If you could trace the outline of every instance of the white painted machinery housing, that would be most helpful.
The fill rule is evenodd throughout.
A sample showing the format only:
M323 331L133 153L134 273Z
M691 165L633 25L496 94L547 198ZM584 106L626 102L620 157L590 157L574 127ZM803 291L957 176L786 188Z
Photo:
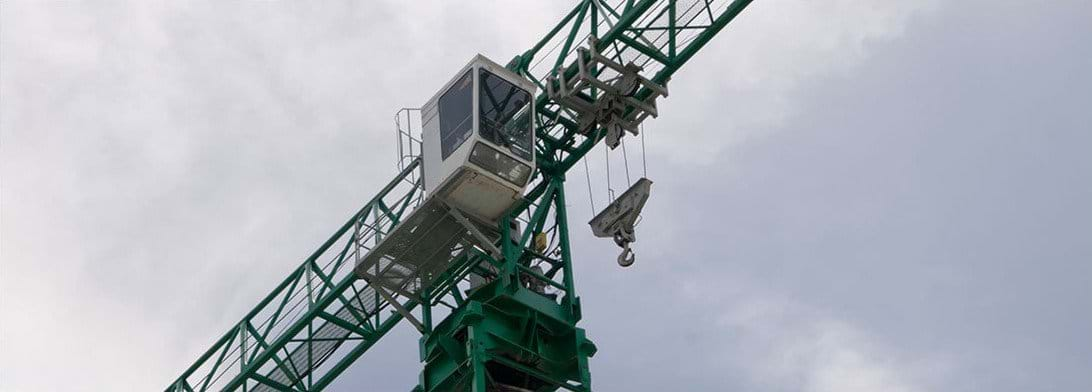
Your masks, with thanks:
M534 105L535 85L481 55L477 55L422 107L422 144L424 188L428 198L440 197L451 206L483 222L495 224L502 215L520 199L535 167Z

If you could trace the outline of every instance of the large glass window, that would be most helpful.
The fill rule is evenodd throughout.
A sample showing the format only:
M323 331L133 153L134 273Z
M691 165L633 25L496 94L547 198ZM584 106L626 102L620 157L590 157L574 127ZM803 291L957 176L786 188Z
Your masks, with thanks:
M527 160L532 159L533 137L530 112L531 106L531 95L526 91L483 69L479 72L480 135L485 139L499 146L505 147L515 155Z
M473 103L472 99L473 87L472 71L469 71L454 84L438 99L439 121L439 130L441 141L441 147L442 159L446 159L449 155L465 142L472 133L472 125Z

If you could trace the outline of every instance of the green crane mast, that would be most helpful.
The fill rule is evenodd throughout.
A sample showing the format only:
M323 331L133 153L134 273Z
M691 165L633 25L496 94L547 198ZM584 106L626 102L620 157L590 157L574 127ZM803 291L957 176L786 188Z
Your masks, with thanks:
M565 173L601 141L613 147L626 131L636 134L636 126L648 115L656 116L655 98L667 95L666 85L670 78L748 5L752 0L621 0L582 0L532 48L514 57L505 67L538 87L534 100L535 168L523 197L491 227L470 221L451 206L428 196L422 186L422 158L411 156L400 164L402 170L297 268L165 389L169 391L239 390L244 391L286 390L299 391L323 390L403 319L421 332L420 353L424 367L415 391L591 391L588 361L597 349L578 325L582 310L574 283L565 195ZM619 260L624 266L633 261L627 246L633 235L630 227L614 233L615 240L627 250ZM408 265L391 255L428 253L428 262Z

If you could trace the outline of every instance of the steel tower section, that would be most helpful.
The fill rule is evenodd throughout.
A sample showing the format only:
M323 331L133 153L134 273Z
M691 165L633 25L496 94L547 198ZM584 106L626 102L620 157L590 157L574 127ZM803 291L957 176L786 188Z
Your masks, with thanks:
M580 303L574 284L564 188L565 173L606 136L605 123L588 122L586 116L547 94L561 83L587 72L609 78L613 71L588 60L595 55L618 64L635 65L641 78L661 86L752 1L672 0L618 1L586 0L579 2L543 39L508 63L507 67L538 85L535 120L537 168L529 190L496 228L486 228L476 237L488 239L453 255L444 271L411 292L386 290L354 275L354 266L423 203L419 160L413 160L265 298L165 389L171 391L242 390L322 390L404 318L422 333L421 356L425 365L417 391L484 390L591 390L588 359L596 349L576 325L581 318ZM626 94L639 102L648 102L661 93L652 85L639 85ZM578 98L597 103L608 93L597 86L578 94ZM630 118L640 107L624 106L619 115Z

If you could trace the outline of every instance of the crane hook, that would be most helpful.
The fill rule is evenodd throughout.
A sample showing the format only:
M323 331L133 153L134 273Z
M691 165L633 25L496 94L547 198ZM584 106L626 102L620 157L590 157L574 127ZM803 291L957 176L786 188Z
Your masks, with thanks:
M622 229L614 235L613 239L617 245L623 248L621 253L617 259L618 264L623 267L629 267L635 262L635 254L630 247L630 244L635 241L635 236L632 230Z
M646 178L641 178L609 205L601 211L589 222L594 235L605 238L612 238L616 245L622 248L622 252L617 259L618 264L623 267L631 266L635 260L635 255L630 246L636 241L635 230L636 222L644 205L648 198L652 182Z
M623 250L617 259L618 264L623 267L628 267L632 265L635 261L635 253L631 249L627 241L623 246Z

